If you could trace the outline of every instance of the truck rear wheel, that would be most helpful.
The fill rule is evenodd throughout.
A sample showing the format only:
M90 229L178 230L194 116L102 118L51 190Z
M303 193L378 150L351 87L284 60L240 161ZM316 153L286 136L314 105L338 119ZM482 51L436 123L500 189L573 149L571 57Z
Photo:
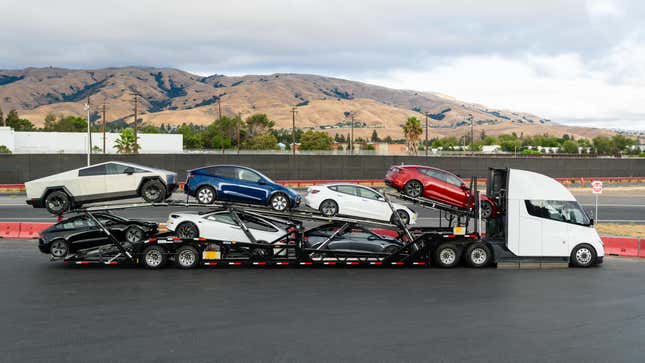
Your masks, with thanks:
M166 264L167 259L166 250L162 247L157 245L153 245L146 248L143 252L141 261L144 266L149 269L158 269L162 267Z
M435 263L438 267L447 268L451 268L457 265L459 261L459 248L455 244L451 243L444 243L439 246L435 249L434 256Z
M492 256L490 248L486 244L482 243L473 243L466 248L465 257L466 262L470 267L479 268L486 267L490 263Z
M191 269L196 267L199 265L200 257L198 250L192 246L188 245L180 246L176 251L175 256L175 264L178 268L185 269Z

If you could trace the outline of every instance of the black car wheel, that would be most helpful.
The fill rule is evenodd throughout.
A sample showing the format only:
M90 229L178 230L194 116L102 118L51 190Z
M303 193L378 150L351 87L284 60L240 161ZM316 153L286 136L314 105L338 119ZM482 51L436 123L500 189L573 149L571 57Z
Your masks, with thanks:
M215 191L212 187L208 186L202 186L197 189L195 195L198 202L198 203L203 204L212 204L215 200Z
M400 220L404 225L408 225L410 221L410 217L408 213L404 210L400 209L397 212L399 216ZM391 221L394 225L398 223L398 218L397 220L396 215L392 214Z
M573 249L571 256L571 262L574 267L589 267L596 263L597 255L594 248L587 244L580 244Z
M479 268L486 267L490 262L492 258L491 250L486 244L480 243L473 243L466 249L465 256L466 263L470 266L475 268Z
M339 209L337 204L334 200L328 199L322 202L319 207L320 212L325 216L329 217L333 216L337 214Z
M71 202L69 196L63 191L57 190L59 191L54 191L47 195L45 199L45 207L50 213L58 215L62 214L67 211L70 207Z
M161 181L157 180L149 180L142 186L141 191L141 197L147 202L152 203L156 203L161 202L165 200L166 194L166 189L164 185Z
M127 242L133 243L141 241L144 239L144 231L140 228L135 226L131 226L126 229L124 233L125 234L125 238Z
M273 255L273 246L268 243L269 242L263 241L257 241L258 244L265 244L268 246L266 247L253 247L251 251L251 252L254 257L254 258L262 260Z
M392 245L385 247L383 250L383 252L388 254L392 254L398 251L399 249L399 248L393 245Z
M58 239L53 241L50 245L50 252L53 257L57 258L61 258L66 257L69 252L69 243L66 241L62 239Z
M184 239L191 239L199 237L199 232L198 228L194 223L190 222L181 222L177 227L175 231L176 234L179 238Z
M179 247L176 251L175 256L175 264L178 268L185 269L191 269L197 267L199 264L200 258L198 250L192 246L187 245Z
M481 218L484 219L489 219L492 215L493 211L493 207L491 203L490 202L486 200L482 200L480 203L481 213Z
M407 182L404 187L403 189L403 193L408 196L413 198L417 198L421 196L423 191L423 188L422 183L416 180L412 180L408 182Z
M143 252L141 261L144 266L149 269L157 269L162 267L166 264L167 260L167 256L166 251L163 247L157 245L153 245L146 248Z
M435 250L434 257L436 265L443 268L449 268L453 267L457 265L459 261L459 250L454 244L450 243L446 243L441 245Z
M271 208L277 211L283 211L289 208L289 199L285 194L281 193L277 193L272 196L270 200L270 204Z

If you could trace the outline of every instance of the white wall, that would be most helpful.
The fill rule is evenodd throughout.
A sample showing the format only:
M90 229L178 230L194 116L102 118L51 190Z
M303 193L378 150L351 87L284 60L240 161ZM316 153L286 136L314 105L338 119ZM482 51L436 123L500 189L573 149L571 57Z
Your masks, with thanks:
M81 154L87 152L87 133L57 132L16 132L7 127L0 127L0 145L5 145L14 153L72 153ZM139 153L146 153L150 154L159 153L183 153L183 136L180 134L138 134L140 149ZM115 142L119 137L119 133L106 133L106 153L116 154L116 149L114 148ZM103 143L103 133L92 133L92 145L101 149L102 153Z

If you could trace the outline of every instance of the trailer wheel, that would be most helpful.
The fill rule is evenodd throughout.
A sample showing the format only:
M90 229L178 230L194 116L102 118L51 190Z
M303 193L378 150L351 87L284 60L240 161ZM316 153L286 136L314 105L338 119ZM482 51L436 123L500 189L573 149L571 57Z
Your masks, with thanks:
M157 245L153 245L148 247L143 251L142 256L142 262L145 268L152 269L158 269L164 266L167 260L166 250L162 247Z
M449 243L445 243L438 246L435 250L434 255L434 259L437 266L444 268L451 268L457 265L459 261L459 250L455 244Z
M589 267L595 264L597 257L595 249L591 246L587 244L580 244L574 248L571 254L571 262L574 267Z
M198 250L192 246L188 245L180 246L176 251L175 256L175 264L178 268L185 269L191 269L197 267L200 261L200 256Z
M490 248L486 244L480 243L473 243L466 248L465 257L466 263L470 266L475 268L479 268L486 267L490 263L492 256Z

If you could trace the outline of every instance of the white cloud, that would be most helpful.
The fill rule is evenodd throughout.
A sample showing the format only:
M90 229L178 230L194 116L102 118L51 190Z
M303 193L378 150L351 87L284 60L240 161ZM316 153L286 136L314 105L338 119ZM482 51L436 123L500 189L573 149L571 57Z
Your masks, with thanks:
M616 1L610 0L587 0L586 7L587 5L587 10L591 16L618 16L623 15L623 11Z

